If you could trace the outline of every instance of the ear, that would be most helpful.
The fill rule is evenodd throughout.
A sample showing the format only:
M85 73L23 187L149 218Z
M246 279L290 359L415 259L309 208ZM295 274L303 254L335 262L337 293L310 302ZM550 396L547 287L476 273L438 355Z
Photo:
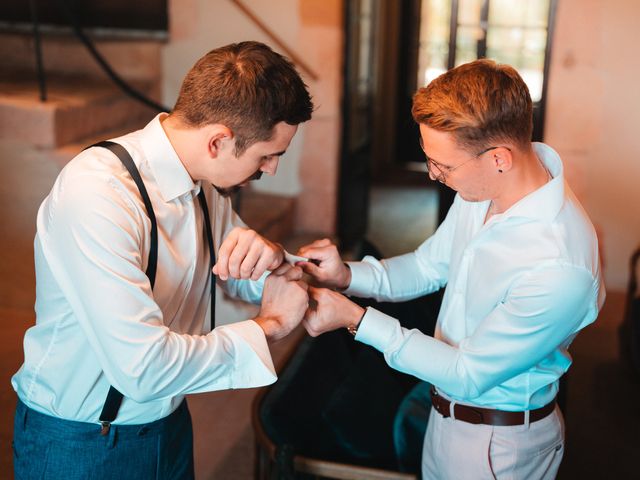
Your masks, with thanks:
M233 135L232 131L226 126L219 124L209 125L206 132L207 144L207 148L210 158L217 158L223 153L230 151L234 148Z
M491 152L491 157L493 164L496 169L498 173L508 172L512 167L513 158L512 153L510 149L505 147L499 147L492 151Z

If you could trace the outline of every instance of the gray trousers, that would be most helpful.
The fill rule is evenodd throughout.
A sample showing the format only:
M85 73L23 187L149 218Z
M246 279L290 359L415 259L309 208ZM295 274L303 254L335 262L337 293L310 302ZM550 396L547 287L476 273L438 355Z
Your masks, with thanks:
M561 412L556 405L556 410L546 417L529 425L507 426L475 425L451 418L445 418L434 409L431 410L423 448L422 471L424 480L446 479L477 480L485 479L546 480L555 478L563 456L564 446L564 424Z

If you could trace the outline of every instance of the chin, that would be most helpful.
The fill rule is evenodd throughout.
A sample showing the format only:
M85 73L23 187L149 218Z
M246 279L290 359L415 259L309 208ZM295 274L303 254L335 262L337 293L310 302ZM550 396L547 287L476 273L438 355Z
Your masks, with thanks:
M213 186L220 195L226 198L229 197L240 190L242 187L242 185L236 185L229 187L219 187L215 185L213 185Z
M479 196L471 194L458 191L458 195L464 200L468 202L480 202L485 200L484 198L480 198Z

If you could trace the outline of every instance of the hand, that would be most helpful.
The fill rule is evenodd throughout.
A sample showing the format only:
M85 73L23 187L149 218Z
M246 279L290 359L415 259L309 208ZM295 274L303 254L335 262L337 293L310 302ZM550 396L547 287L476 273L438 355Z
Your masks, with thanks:
M332 290L321 288L310 287L308 288L310 306L306 313L302 323L310 336L314 337L326 332L341 328L346 328L351 326L356 327L365 312L365 309L356 304L343 295Z
M332 288L345 289L348 287L351 281L351 270L345 265L340 256L336 246L328 239L321 239L300 248L298 252L298 255L319 261L318 265L308 262L298 262L297 264L321 286Z
M307 284L301 281L303 274L301 268L291 266L284 263L266 278L260 311L255 320L262 328L268 341L276 341L288 335L301 321L309 304L307 289Z
M284 254L281 246L266 239L253 230L247 228L235 227L224 240L218 252L217 261L212 270L221 280L226 281L230 277L238 279L245 279L258 280L266 270L274 270L282 264Z

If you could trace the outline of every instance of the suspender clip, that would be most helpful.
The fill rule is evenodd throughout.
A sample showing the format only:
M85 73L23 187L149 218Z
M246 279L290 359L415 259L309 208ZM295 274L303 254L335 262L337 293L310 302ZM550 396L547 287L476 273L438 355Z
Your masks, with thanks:
M101 430L100 434L101 436L105 436L109 434L111 422L109 421L101 421L100 423L102 427Z

